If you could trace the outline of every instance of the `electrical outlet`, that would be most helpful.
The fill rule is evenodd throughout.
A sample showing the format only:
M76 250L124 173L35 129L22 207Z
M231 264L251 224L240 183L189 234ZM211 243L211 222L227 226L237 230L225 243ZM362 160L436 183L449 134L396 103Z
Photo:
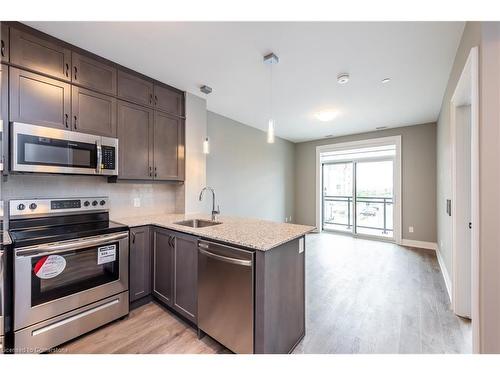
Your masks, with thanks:
M289 216L289 220L287 221L292 222L292 216Z
M413 226L409 226L409 233L414 233L414 227Z
M136 208L141 206L141 202L140 198L136 197L138 198L134 198L133 201L134 207L136 207Z
M288 217L285 217L285 223L289 222L288 221Z

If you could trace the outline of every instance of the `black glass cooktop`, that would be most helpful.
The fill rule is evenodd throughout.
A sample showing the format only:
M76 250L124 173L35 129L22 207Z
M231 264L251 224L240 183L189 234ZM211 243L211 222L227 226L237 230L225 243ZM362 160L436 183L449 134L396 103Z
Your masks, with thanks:
M96 220L100 218L97 216L95 221L89 220L92 218L86 217L88 221L75 223L56 223L56 225L50 221L43 221L33 222L30 224L26 223L20 228L18 224L16 229L11 225L10 233L14 246L18 248L21 247L35 245L45 243L62 241L111 233L123 231L127 231L128 227L122 224L107 220Z

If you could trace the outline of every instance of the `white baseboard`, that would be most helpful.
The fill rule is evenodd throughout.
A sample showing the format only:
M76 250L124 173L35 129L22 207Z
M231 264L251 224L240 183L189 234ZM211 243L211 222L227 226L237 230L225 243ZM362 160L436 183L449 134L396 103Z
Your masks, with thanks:
M437 243L404 239L402 238L401 245L406 246L426 249L435 250L438 261L439 266L444 280L448 295L449 295L450 301L452 301L452 286L451 279L440 252Z
M436 252L436 253L438 261L445 283L446 288L449 296L450 302L452 302L452 285L450 276L446 267L444 263L444 261L438 248L437 247Z
M401 245L404 246L414 247L419 248L435 250L436 252L437 248L437 244L432 242L419 241L415 240L402 239L401 241Z

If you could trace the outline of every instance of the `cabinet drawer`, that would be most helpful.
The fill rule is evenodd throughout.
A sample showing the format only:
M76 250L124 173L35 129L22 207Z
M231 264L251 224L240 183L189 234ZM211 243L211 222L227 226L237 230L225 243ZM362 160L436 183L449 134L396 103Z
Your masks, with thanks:
M10 51L9 44L9 28L6 24L1 24L0 29L1 38L0 39L0 60L3 62L8 62L9 60Z
M118 71L118 96L122 99L126 100L142 105L149 106L153 105L153 82L142 78L122 71Z
M72 82L76 83L82 86L108 94L112 95L116 95L117 79L117 70L115 66L98 61L95 59L72 52L72 59L73 66L72 71Z
M165 86L162 86L158 84L154 84L154 98L155 108L164 112L177 116L184 116L184 95Z
M71 85L63 82L33 73L10 67L10 121L15 122L20 122L57 128L66 129L70 127L71 106Z
M117 103L115 98L76 86L72 86L72 126L73 130L81 132L109 137L116 137L117 132L116 125L116 108Z
M51 41L44 39L13 28L10 28L10 57L11 63L17 65L45 74L61 79L70 80L71 56L71 51L64 47Z

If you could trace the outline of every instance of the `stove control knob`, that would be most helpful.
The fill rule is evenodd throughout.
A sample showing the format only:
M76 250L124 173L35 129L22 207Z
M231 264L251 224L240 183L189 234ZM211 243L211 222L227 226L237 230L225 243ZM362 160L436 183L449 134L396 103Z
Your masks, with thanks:
M35 203L31 203L29 206L29 207L31 210L35 210L37 208L37 204Z
M89 201L85 201L84 204L85 207L87 207L91 204L90 203Z
M21 204L18 205L17 208L20 212L21 211L25 209L25 205L21 203Z
M101 200L100 203L101 206L103 206L107 203L103 200Z
M92 203L92 206L97 206L98 203L95 199Z

